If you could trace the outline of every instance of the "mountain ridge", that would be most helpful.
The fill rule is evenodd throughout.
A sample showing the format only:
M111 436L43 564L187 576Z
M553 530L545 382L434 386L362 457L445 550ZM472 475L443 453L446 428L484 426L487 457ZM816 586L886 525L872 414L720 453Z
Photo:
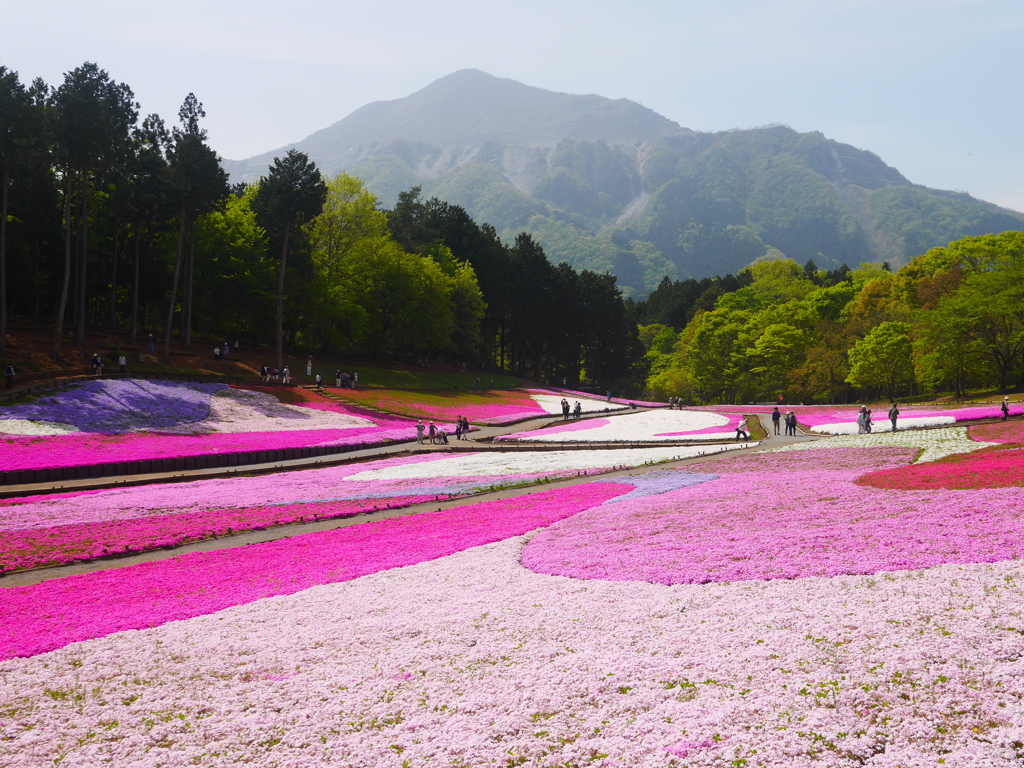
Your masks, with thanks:
M360 177L385 206L393 205L399 192L421 185L424 193L464 207L475 220L492 224L505 239L525 230L535 236L553 261L616 274L626 293L639 297L652 290L663 277L704 277L734 272L758 258L785 256L824 267L884 260L897 267L924 250L967 236L1024 228L1024 215L963 194L915 185L874 153L824 137L819 131L800 133L784 125L716 132L694 132L630 100L556 93L475 70L459 70L402 99L370 103L292 146L307 152L328 176L344 170ZM234 179L255 180L285 148L242 161L224 161Z

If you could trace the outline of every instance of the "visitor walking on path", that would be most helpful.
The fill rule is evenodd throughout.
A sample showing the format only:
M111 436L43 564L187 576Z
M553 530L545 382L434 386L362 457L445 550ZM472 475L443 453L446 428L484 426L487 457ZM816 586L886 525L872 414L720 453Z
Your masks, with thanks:
M342 371L339 369L335 373L336 385L337 388L341 388Z
M745 420L741 420L738 424L736 428L736 439L737 441L741 439L745 442L749 442L749 436L746 425Z
M118 359L119 370L122 375L126 373L127 360L126 356L122 353Z
M865 434L867 431L866 420L867 422L867 410L865 406L861 406L856 421L858 428L858 434Z
M771 419L773 423L774 432L775 436L780 434L780 423L782 415L778 407L776 406L773 411L771 415Z
M582 414L582 407L578 400L576 401L574 407L574 411L573 411L575 419L580 419Z
M313 358L311 355L307 357L306 365L307 371L307 377L312 377L312 370Z
M261 367L260 375L263 383L265 384L269 383L269 379L270 375L269 367L264 363Z
M287 385L290 384L290 368L287 366L285 366L282 373L283 379L283 384Z
M423 444L424 432L424 425L421 420L416 424L417 444Z
M1000 407L1001 415L1001 420L1005 422L1009 414L1008 397L1004 397ZM10 385L8 383L8 388Z
M322 382L322 378L321 374L317 373L315 377L315 384L317 390L322 390L323 388Z
M888 416L891 422L891 431L893 432L897 431L897 420L900 412L898 408L898 404L894 401L888 413Z
M461 440L462 432L462 419L461 415L459 415L456 422L455 429L455 436L456 440Z
M430 421L428 427L428 435L430 444L435 445L437 429L433 421Z
M871 409L866 409L865 418L865 423L866 433L871 434L872 432L872 419L871 417L872 413Z
M13 380L15 375L15 371L14 366L8 363L5 368L6 389L11 389L13 385Z

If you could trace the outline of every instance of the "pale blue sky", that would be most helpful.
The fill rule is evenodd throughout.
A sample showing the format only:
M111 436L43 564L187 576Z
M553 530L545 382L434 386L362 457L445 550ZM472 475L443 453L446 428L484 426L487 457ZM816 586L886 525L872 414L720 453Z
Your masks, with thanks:
M205 104L211 143L226 158L240 159L299 140L370 101L402 97L455 70L471 67L548 89L634 99L691 129L714 130L782 123L871 150L916 183L959 191L1024 211L1024 100L1021 95L1024 55L1024 4L1016 0L821 0L705 2L569 0L525 1L459 0L359 2L236 0L161 4L137 0L37 0L6 5L0 27L0 63L19 71L24 81L39 76L56 85L66 71L90 59L133 88L145 112L157 111L171 122L189 90Z

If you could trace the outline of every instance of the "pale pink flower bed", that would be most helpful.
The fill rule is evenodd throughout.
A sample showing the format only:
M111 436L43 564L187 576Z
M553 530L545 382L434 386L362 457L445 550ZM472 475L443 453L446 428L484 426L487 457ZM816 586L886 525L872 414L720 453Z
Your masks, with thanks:
M524 551L523 564L536 572L585 579L642 580L666 584L830 576L925 568L947 563L996 562L1024 557L1024 488L991 488L967 491L906 491L857 486L853 482L866 472L904 466L914 455L900 449L834 449L826 451L773 454L712 460L701 465L701 471L718 473L719 479L663 495L589 510L539 533Z
M1019 630L1024 576L1018 561L876 575L670 586L640 582L586 581L538 575L518 565L522 536L425 562L275 597L138 632L120 632L32 658L0 663L0 761L14 768L35 768L63 757L68 765L343 766L366 768L437 765L495 768L511 765L723 768L730 765L836 768L944 765L971 768L1020 765L1024 732L1024 681L1019 673L1024 637ZM165 599L166 585L148 577L133 590L129 611ZM183 575L187 590L198 591L201 571ZM354 557L364 556L379 557L379 548L369 541Z

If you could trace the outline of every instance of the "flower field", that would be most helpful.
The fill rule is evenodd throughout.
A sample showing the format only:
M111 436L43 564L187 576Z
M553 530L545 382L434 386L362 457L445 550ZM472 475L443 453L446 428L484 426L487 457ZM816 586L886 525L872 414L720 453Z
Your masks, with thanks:
M0 764L24 768L57 763L71 765L461 766L795 766L800 767L1019 766L1024 758L1024 566L1024 488L980 481L965 489L869 485L867 479L901 473L949 474L955 466L975 466L975 477L1021 474L1008 465L984 474L982 464L1022 452L964 427L832 438L770 451L716 456L698 464L611 478L242 547L197 554L0 590ZM624 463L621 450L418 457L360 465L333 484L312 475L289 490L253 477L247 499L259 505L341 503L346 482L366 499L372 486L387 494L487 481L504 474L573 469L571 461ZM92 493L53 498L51 512L11 504L11 521L75 514L82 523L132 508L131 500ZM165 485L139 507L178 509L188 494ZM238 487L210 485L204 495L213 506L238 497ZM682 449L642 448L645 455Z
M251 477L235 477L0 500L0 573L184 544L224 535L294 523L333 519L523 485L541 480L599 473L608 469L696 454L678 449L655 449L638 451L569 452L552 455L545 453L487 453L448 455L425 455Z
M388 412L416 418L451 421L462 415L473 424L506 424L533 417L561 414L560 402L564 394L547 390L506 390L423 392L375 389L341 390L341 396L367 406ZM609 403L581 393L571 393L568 398L571 406L578 399L585 413L602 412L607 409L618 410L624 406L618 401Z
M272 390L244 389L218 384L201 384L123 379L89 381L39 399L0 408L0 471L78 466L225 453L407 441L415 437L414 422L348 407L303 390L279 390L294 403L282 403Z
M530 442L676 442L694 440L706 440L710 441L735 439L736 426L745 420L743 415L693 411L659 410L581 421L571 421L547 428L501 436L495 439Z

